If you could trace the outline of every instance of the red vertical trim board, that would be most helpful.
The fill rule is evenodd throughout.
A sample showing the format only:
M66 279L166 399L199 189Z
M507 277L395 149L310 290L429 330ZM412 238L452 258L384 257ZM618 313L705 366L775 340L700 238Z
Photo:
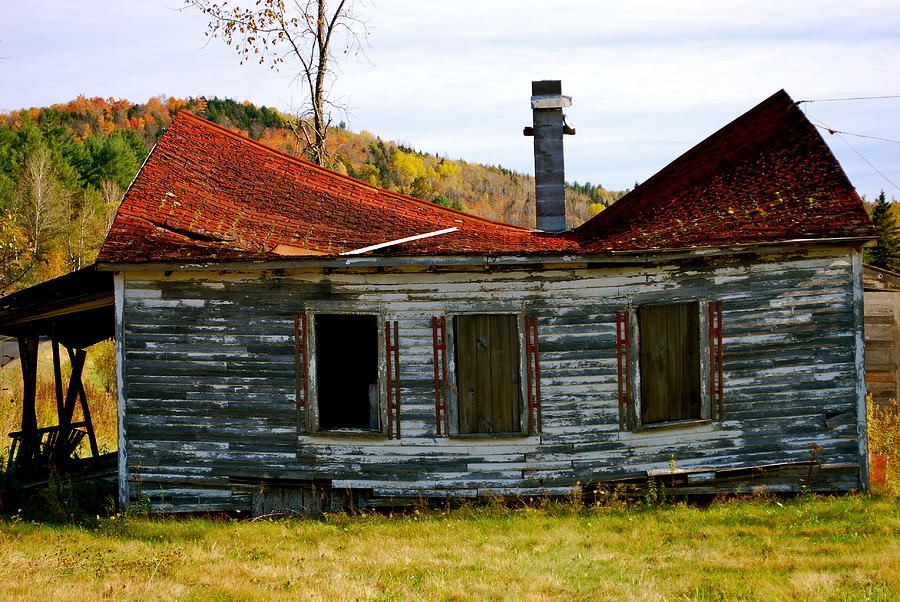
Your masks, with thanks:
M716 418L720 420L724 419L724 361L722 315L722 301L709 301L709 352L710 376L709 383L711 400L717 414Z
M616 312L616 339L617 361L617 376L619 411L619 430L627 430L630 426L630 398L629 393L631 369L630 365L629 322L629 312Z
M442 426L444 435L447 435L447 419L446 388L447 368L446 345L446 319L443 315L439 317L432 317L433 345L433 362L435 405L435 430L436 436L442 436Z
M305 426L307 393L308 393L308 370L306 336L307 332L307 315L304 313L294 313L294 333L295 347L296 401L298 426L302 431Z
M386 362L387 382L387 430L390 438L400 438L401 434L400 427L400 390L399 357L399 344L398 325L397 321L385 321Z
M540 387L540 372L537 321L537 316L530 315L525 317L526 362L527 366L527 394L528 416L528 433L533 434L542 432L542 413Z

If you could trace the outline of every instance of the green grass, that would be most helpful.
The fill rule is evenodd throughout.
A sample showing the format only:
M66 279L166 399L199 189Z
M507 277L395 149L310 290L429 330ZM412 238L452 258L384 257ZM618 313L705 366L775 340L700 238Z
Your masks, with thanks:
M582 507L577 504L546 504L538 508L510 509L498 505L468 506L447 512L423 511L401 516L330 516L322 520L251 521L150 519L120 516L97 520L90 526L51 526L10 519L0 524L0 597L7 599L91 599L276 600L283 599L362 600L597 600L759 599L772 600L895 600L900 594L900 515L895 501L865 496L836 498L805 497L793 500L754 499L716 503L709 507L651 506Z

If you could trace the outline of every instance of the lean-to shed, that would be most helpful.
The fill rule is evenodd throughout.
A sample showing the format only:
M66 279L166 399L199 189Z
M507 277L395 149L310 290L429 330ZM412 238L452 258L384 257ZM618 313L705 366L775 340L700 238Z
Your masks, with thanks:
M783 90L704 140L605 211L574 230L552 233L497 223L380 189L283 154L184 112L163 135L127 193L98 259L100 268L113 271L120 386L120 496L123 503L144 495L160 511L255 510L344 501L372 505L419 498L559 494L592 484L664 474L670 485L706 492L762 486L777 490L848 490L866 486L861 246L874 236L862 203L822 138ZM568 106L552 90L531 99L536 112Z

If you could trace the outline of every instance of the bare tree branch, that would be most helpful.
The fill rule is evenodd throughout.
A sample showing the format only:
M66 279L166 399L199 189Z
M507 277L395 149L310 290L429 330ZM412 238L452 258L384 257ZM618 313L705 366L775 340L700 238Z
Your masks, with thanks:
M296 70L294 82L303 82L306 95L304 106L297 114L299 124L292 124L292 131L305 146L309 159L323 166L330 160L326 144L331 115L326 107L338 107L327 98L334 75L336 33L340 37L344 53L364 53L368 31L366 21L358 16L355 11L361 0L341 0L331 9L328 0L258 0L252 8L230 7L227 2L219 3L213 0L185 0L186 8L195 8L209 17L206 35L219 38L238 52L241 63L252 58L277 70L282 65Z

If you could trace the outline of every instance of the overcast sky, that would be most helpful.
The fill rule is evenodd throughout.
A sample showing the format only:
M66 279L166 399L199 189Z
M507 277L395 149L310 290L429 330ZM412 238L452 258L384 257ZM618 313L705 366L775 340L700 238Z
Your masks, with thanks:
M566 137L567 179L622 189L644 180L710 134L783 87L795 100L900 95L900 3L895 0L616 1L588 0L556 2L461 0L450 2L376 0L360 7L370 26L368 61L343 56L332 95L349 103L350 113L340 116L353 131L365 130L427 152L533 173L531 138L522 137L522 127L530 124L530 81L561 78L564 94L574 97L566 116L578 134ZM178 11L180 0L0 0L0 112L67 101L80 94L143 101L154 95L225 97L288 110L303 101L302 91L292 86L290 72L239 64L237 54L218 40L205 40L206 19L198 12ZM824 134L860 194L872 199L881 190L900 199L900 144L853 136ZM841 131L900 141L900 98L876 100L805 103L802 107L813 121Z

